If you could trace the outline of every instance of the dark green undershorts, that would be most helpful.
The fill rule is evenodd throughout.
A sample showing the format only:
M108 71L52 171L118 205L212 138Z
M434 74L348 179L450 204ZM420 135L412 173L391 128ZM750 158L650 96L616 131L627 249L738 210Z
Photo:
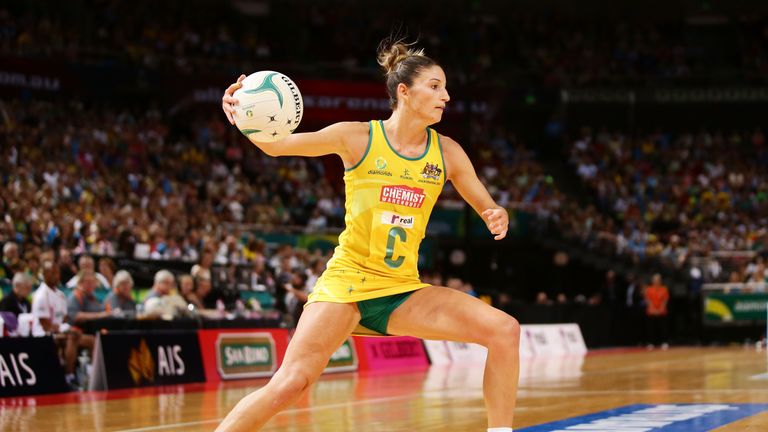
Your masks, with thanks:
M407 292L356 302L361 316L360 324L368 329L375 331L383 335L387 335L387 327L390 315L411 295L416 291Z

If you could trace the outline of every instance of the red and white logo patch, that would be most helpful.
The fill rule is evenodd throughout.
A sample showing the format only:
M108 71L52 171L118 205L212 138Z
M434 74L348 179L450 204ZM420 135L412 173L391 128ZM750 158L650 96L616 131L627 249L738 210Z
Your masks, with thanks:
M424 189L418 188L413 188L403 185L397 185L395 186L383 186L380 195L380 201L386 203L390 203L413 208L421 208L426 197Z

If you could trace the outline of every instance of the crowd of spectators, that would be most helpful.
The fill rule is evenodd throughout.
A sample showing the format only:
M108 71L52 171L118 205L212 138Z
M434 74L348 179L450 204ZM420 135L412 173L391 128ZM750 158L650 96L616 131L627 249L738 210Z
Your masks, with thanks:
M0 188L0 210L5 216L0 223L0 242L10 241L39 248L65 246L75 254L116 255L196 261L204 247L215 250L217 261L245 261L244 257L263 248L263 244L239 230L225 231L224 224L246 223L258 226L297 226L320 231L330 226L339 227L343 218L343 206L338 189L327 180L322 160L300 158L275 159L256 151L231 128L226 127L223 116L212 117L172 132L157 109L135 115L127 111L82 108L74 103L63 106L57 103L14 101L0 106L6 121L0 125L0 138L4 143L0 165L2 184ZM245 242L243 250L230 250L235 242Z
M4 245L0 278L8 284L0 309L42 315L44 305L56 314L37 320L29 332L58 333L71 377L77 349L92 347L92 339L68 327L103 318L260 316L272 309L293 324L330 255L282 246L273 251L253 232L278 228L320 233L342 229L344 210L341 184L322 158L271 158L251 147L218 111L172 116L164 107L146 106L137 109L71 102L9 99L0 102L0 244ZM548 227L594 251L639 262L656 260L671 268L683 269L693 258L723 251L765 251L768 229L768 149L762 129L724 133L713 130L678 134L655 132L636 135L587 128L569 144L569 163L593 198L587 206L562 193L532 150L506 129L472 121L465 142L481 180L501 206L536 214L539 227ZM254 70L253 64L313 65L380 76L372 51L393 21L389 11L354 2L340 2L349 7L327 7L295 1L261 3L247 14L233 4L183 3L132 4L113 2L51 4L33 1L0 6L0 56L56 58L78 64L118 62L142 74L157 71L188 74L211 70ZM740 83L763 84L768 58L764 20L735 21L735 54L715 60L723 75L700 53L711 52L705 38L679 21L640 24L525 15L505 16L506 11L476 5L459 14L451 7L431 8L424 2L421 25L436 32L422 35L421 45L444 65L454 84L510 79L532 87L625 86L710 83L709 76L728 77ZM146 297L138 297L133 274L115 265L116 256L196 264L188 271L159 270ZM703 268L716 281L766 283L765 263L758 257L726 272ZM476 295L471 283L430 273L423 279ZM449 182L438 204L439 208L468 209ZM546 294L535 299L543 304L565 301L565 296ZM284 23L289 15L298 23L286 39ZM597 303L608 293L596 293L585 301Z
M594 206L573 210L574 230L573 235L581 237L587 246L630 257L635 261L657 259L674 268L682 268L689 257L705 256L722 251L760 251L765 249L768 217L768 180L764 173L768 158L764 134L760 128L751 131L727 133L703 131L698 133L671 134L660 132L631 136L605 130L593 131L586 129L570 146L570 164L594 197Z
M601 20L590 16L566 17L553 13L545 15L489 3L408 3L408 18L390 2L377 7L367 3L338 1L331 5L300 1L279 2L269 1L249 8L244 5L178 2L127 4L113 2L52 4L34 1L10 5L0 9L0 53L33 57L54 57L77 62L123 62L154 70L166 70L190 75L213 67L247 71L260 62L305 68L313 64L315 74L324 67L339 73L360 71L372 76L379 74L372 50L390 30L393 22L402 22L404 29L431 29L420 41L430 54L442 62L456 83L513 77L516 84L552 87L603 86L637 86L686 83L711 84L718 81L764 82L768 54L765 19L725 17L732 31L721 31L713 39L707 26L690 25L683 16L675 20L650 18L640 23L627 20ZM283 23L298 23L287 29Z
M343 228L343 196L337 181L320 158L271 158L254 149L221 120L211 115L190 125L173 123L156 108L139 115L126 110L89 109L74 103L63 108L59 103L10 101L0 106L6 120L0 127L0 138L6 142L0 162L2 171L0 241L19 251L8 251L36 275L42 249L62 250L60 258L71 289L76 268L71 257L86 254L197 262L210 250L214 264L250 266L255 255L265 254L265 244L249 228L293 227L304 232L324 232ZM703 132L674 135L658 132L632 137L616 132L584 130L569 148L569 159L574 171L595 198L585 207L559 190L534 153L503 127L492 129L472 122L470 150L479 176L499 205L536 214L541 225L554 226L559 233L603 254L628 257L635 262L657 260L672 268L684 268L690 257L707 256L716 251L765 250L767 193L764 167L768 159L762 130L737 133ZM449 182L437 206L465 210L466 205ZM103 259L98 273L115 275L115 263ZM722 281L751 278L753 274L727 274L712 279Z

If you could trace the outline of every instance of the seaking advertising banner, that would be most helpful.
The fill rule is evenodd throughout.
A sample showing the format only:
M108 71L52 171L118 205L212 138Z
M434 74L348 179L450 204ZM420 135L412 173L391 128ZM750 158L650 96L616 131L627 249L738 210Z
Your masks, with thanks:
M323 373L344 372L350 372L358 370L358 357L352 337L348 337L345 341L332 355Z
M94 365L90 385L90 390L101 390L205 382L205 376L198 337L196 331L160 331L156 332L111 332L98 335L94 352Z
M768 306L768 293L735 293L731 294L719 293L707 293L704 302L704 313L705 321L709 323L720 323L762 321L766 321L766 310Z
M198 335L202 354L206 381L210 383L225 380L270 377L274 374L284 358L288 342L288 331L284 329L207 329L198 331Z
M27 338L0 338L0 397L19 396L66 392L68 390L53 339L49 337L31 337Z

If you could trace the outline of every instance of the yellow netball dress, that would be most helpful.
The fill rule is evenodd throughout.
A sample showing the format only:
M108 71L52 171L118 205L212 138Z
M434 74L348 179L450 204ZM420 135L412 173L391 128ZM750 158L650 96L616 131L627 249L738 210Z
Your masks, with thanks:
M446 178L445 166L438 134L427 127L427 143L424 153L418 157L410 158L398 154L387 140L382 121L370 121L369 143L361 161L346 171L344 176L346 196L345 229L339 237L339 244L325 271L316 284L307 303L322 301L343 303L358 302L413 291L429 285L420 282L417 266L419 248L433 207L441 191Z

